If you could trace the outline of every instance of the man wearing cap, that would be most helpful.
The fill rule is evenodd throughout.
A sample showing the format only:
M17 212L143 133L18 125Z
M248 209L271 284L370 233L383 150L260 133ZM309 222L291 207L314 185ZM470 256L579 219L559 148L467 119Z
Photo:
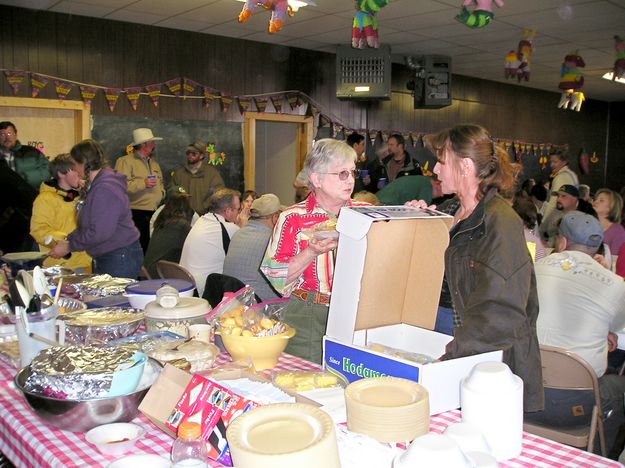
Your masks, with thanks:
M248 224L235 233L231 241L229 249L224 262L223 274L234 277L246 284L251 286L255 292L263 301L281 297L273 288L259 269L261 262L282 208L279 198L273 194L265 194L253 201L250 212L250 217Z
M577 211L570 211L562 217L555 243L555 253L536 262L535 268L540 309L537 321L537 334L540 344L554 346L570 350L584 359L594 370L599 380L604 411L612 409L614 414L605 422L607 447L611 447L618 428L625 419L623 408L623 393L625 389L625 377L616 375L606 375L609 334L622 329L625 325L625 281L593 259L603 241L603 229L596 217ZM554 417L564 424L573 424L585 418L590 419L590 407L567 394L546 389L546 408L543 415L535 414L538 418Z
M149 243L150 234L149 227L151 217L165 195L162 172L160 166L153 158L156 147L156 142L163 139L154 136L151 129L145 128L138 128L133 131L133 141L129 144L134 149L128 154L117 159L115 166L116 171L126 176L127 180L128 195L134 223L140 233L140 242L145 254Z
M552 194L549 198L543 215L545 220L556 208L557 196L553 193L557 193L563 185L569 185L573 186L577 189L579 186L579 180L577 175L569 166L569 154L567 150L559 150L549 155L550 166L554 177L551 183L551 187Z
M551 197L556 200L556 209L546 216L540 226L539 230L542 240L550 247L554 247L555 239L558 233L558 225L564 214L576 210L579 203L579 193L577 188L573 185L565 184L560 187L557 191L552 192Z
M171 185L178 185L183 187L190 195L191 206L196 213L203 214L207 211L207 203L209 198L216 190L225 187L224 182L218 170L213 166L205 162L206 154L206 145L200 142L195 142L187 147L186 154L186 164L178 167L171 172Z
M209 199L209 205L210 211L205 214L194 224L185 241L180 261L180 265L187 269L194 277L198 293L201 297L204 292L207 277L212 273L223 273L223 267L225 256L228 251L233 234L240 229L235 223L240 209L240 192L225 187L216 191Z

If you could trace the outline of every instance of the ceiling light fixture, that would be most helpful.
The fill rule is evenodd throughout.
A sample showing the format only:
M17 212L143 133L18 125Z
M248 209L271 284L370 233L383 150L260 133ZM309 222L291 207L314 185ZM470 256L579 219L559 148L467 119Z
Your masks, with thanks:
M311 0L288 0L288 3L291 8L294 12L297 12L301 7L310 6L317 6L315 2ZM247 0L236 0L240 2L244 2Z
M613 79L613 72L611 71L612 72L608 72L603 75L602 78L610 81L614 81L618 82L622 84L625 84L625 78L619 78Z

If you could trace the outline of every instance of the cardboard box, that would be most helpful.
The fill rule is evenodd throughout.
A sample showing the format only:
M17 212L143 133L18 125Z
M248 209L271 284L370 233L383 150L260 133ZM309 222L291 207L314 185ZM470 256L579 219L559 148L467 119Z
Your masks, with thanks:
M478 362L501 361L502 352L498 351L428 364L422 364L369 350L366 346L373 343L431 356L437 358L445 353L445 345L453 338L433 331L435 323L444 269L444 253L449 241L449 231L453 218L440 212L395 206L397 207L362 207L342 208L337 227L340 233L326 335L323 342L324 352L324 366L343 375L349 383L362 378L388 375L407 378L423 384L429 391L431 415L459 407L460 403L460 382Z

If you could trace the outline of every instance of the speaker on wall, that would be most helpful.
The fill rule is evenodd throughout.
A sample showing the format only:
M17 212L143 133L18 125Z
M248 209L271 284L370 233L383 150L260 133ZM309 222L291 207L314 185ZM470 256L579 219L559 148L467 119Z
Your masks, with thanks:
M432 55L417 57L411 57L406 59L407 66L415 71L415 80L409 83L408 87L414 91L414 109L426 108L437 109L451 105L452 101L451 88L451 57L447 56Z

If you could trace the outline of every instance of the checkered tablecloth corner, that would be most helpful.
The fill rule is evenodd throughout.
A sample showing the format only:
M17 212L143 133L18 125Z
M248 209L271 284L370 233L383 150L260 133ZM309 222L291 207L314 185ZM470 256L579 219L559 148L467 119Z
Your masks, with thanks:
M13 385L13 376L17 370L7 361L0 356L0 450L16 467L93 467L106 466L118 457L101 455L92 444L86 442L84 434L60 430L46 424L30 408L21 393ZM563 467L592 468L599 467L603 468L622 467L619 463L524 432L522 453L519 457L500 463L502 467L528 468L532 467L559 468ZM135 453L153 454L168 458L174 439L153 425L146 417L140 414L132 422L139 425L145 429L145 436L137 443ZM318 370L320 366L283 353L275 370ZM443 432L447 426L461 420L461 413L456 410L432 416L430 420L430 431L439 433ZM232 362L228 355L222 353L216 360L216 365L223 365ZM215 468L223 465L209 460L210 466ZM261 372L270 378L272 370Z

